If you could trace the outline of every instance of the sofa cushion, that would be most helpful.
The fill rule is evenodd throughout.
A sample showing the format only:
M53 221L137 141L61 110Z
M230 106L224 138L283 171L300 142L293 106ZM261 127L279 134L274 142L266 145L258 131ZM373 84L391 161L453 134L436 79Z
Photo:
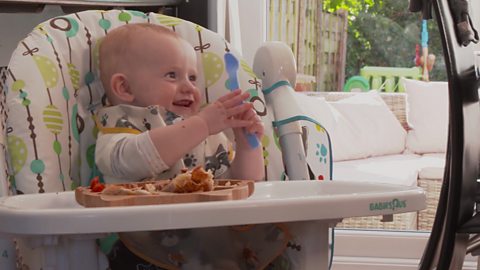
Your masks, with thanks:
M333 147L333 156L335 161L349 160L368 157L402 153L405 147L406 132L380 96L377 91L372 91L365 93L361 93L342 100L330 103L335 111L341 116L336 127L331 134ZM345 130L347 126L349 131Z
M407 120L411 130L408 131L406 145L407 149L417 154L432 153L442 153L446 152L448 125L448 82L428 82L406 79L401 80L405 87L407 95Z
M397 155L391 155L367 158L367 159L354 160L338 162L334 162L333 167L333 179L337 181L343 181L368 182L392 184L411 186L417 186L418 172L419 170L418 163L421 158L421 156L414 154L399 154Z
M445 163L445 159L446 157L444 153L433 153L429 154L422 155L421 159L420 159L418 164L420 169L419 170L419 174L418 179L441 179L443 178Z

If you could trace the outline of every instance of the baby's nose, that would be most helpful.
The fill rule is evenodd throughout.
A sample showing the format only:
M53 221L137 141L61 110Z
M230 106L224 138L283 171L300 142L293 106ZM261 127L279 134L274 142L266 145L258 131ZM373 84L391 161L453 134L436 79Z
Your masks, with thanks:
M190 92L194 91L196 87L194 83L192 81L188 80L184 80L184 81L182 85L182 91L189 92Z

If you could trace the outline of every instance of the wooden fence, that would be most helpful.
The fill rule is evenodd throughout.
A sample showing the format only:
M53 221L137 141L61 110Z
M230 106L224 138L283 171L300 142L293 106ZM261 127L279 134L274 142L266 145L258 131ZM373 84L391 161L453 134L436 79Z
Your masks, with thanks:
M282 41L289 45L295 55L297 63L298 80L305 85L303 89L307 90L328 91L342 91L345 78L346 41L347 35L347 13L344 11L339 11L334 14L322 11L322 0L268 0L268 9L267 36L268 40Z

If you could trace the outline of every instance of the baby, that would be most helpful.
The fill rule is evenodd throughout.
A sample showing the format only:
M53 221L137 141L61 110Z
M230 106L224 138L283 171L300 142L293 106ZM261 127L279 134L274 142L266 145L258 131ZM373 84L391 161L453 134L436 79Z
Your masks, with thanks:
M261 180L265 177L262 147L251 148L245 134L255 134L260 140L264 131L263 124L253 109L252 104L244 101L250 96L238 89L221 97L215 102L200 109L200 92L196 85L198 75L196 54L192 46L168 28L151 24L129 24L113 30L107 34L100 46L100 75L110 106L99 110L96 117L99 130L95 155L97 165L107 183L129 182L151 177L166 179L173 177L183 168L192 168L200 164L212 171L216 179L227 178ZM282 229L273 224L268 227L257 227L255 233L242 229L237 231L230 227L197 229L176 231L124 233L114 247L109 257L111 269L138 269L151 264L168 269L180 268L202 269L201 265L219 269L220 265L229 265L228 269L265 266L265 262L275 258L286 244L285 239L271 237L266 241L259 240L259 234L264 235L263 229L281 233ZM232 127L235 138L235 152L223 132ZM261 250L272 249L258 256L251 244L263 242ZM201 242L212 237L216 240L209 245L215 250L210 251ZM230 248L236 243L237 254ZM231 238L242 239L237 243ZM155 250L151 254L144 250ZM235 262L243 256L240 263Z
M134 24L121 27L110 32L103 41L100 48L100 75L108 100L113 106L106 108L98 113L100 135L97 142L96 155L96 163L108 182L116 182L138 180L147 177L170 178L185 167L193 168L197 164L205 164L207 169L211 169L216 178L227 178L262 180L264 176L262 149L249 147L243 128L261 138L264 129L261 121L252 108L252 103L241 103L248 97L248 93L243 93L239 90L233 91L200 110L200 93L196 85L197 75L197 64L195 52L191 46L174 32L162 26L147 24ZM229 128L234 128L236 148L235 158L230 165L232 155L230 146L221 132ZM214 156L223 158L209 162Z

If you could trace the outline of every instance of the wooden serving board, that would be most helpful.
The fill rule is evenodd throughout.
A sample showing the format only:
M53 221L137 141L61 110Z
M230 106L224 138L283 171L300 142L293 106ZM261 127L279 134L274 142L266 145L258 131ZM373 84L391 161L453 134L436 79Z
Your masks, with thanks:
M78 203L86 207L100 207L123 206L145 205L166 204L200 202L247 199L254 191L254 180L219 180L215 182L214 190L207 192L182 193L164 192L158 192L158 194L142 195L108 195L97 192L92 192L89 187L78 187L75 191L75 198ZM157 180L156 183L162 183L167 184L169 180ZM138 182L134 184L148 183L152 183L152 181L147 182ZM129 183L125 184L116 184L128 187Z

